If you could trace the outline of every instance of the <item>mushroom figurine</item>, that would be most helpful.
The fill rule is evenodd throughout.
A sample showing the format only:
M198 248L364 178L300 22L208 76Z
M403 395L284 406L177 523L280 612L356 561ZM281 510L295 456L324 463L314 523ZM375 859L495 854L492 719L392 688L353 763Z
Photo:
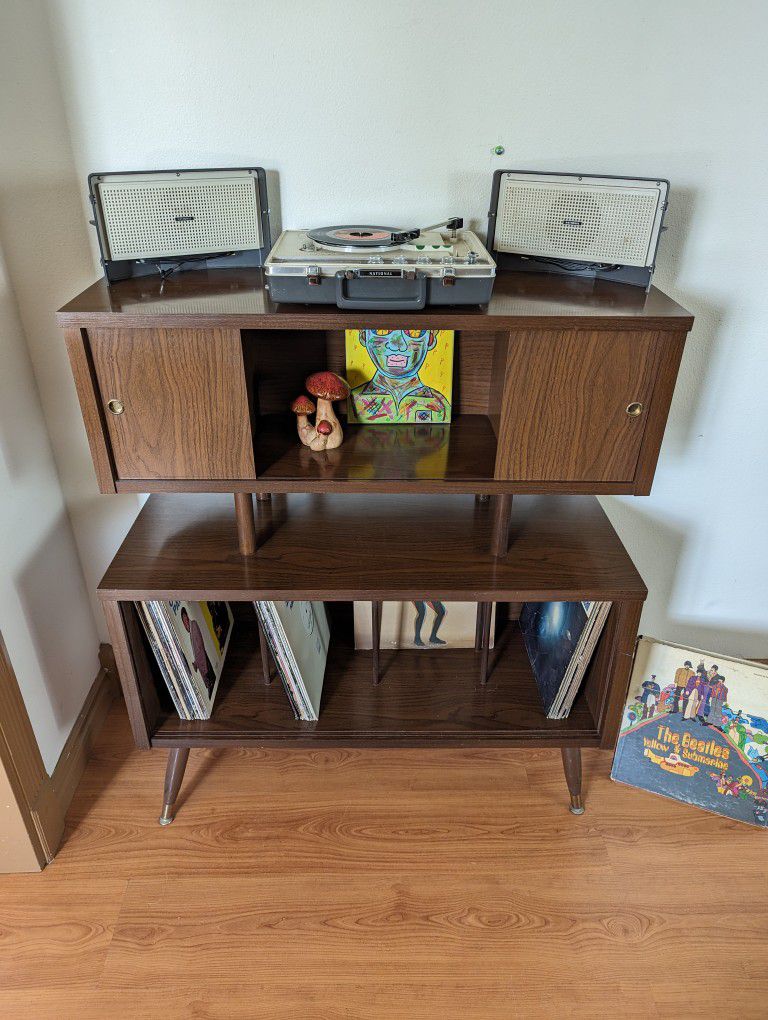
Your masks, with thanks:
M331 425L331 431L326 437L324 433L320 433L326 440L324 446L316 447L311 445L311 449L326 449L331 450L340 446L343 440L343 433L340 423L333 410L333 402L347 398L350 391L349 385L344 379L332 372L326 371L312 374L306 379L305 384L308 392L317 399L317 423L327 422ZM320 432L318 423L316 431Z
M308 446L315 437L316 431L314 427L308 420L307 416L315 412L315 406L312 400L305 395L301 395L295 399L291 405L291 411L297 415L297 428L299 437L303 445Z
M334 433L333 426L329 421L322 419L317 422L315 436L312 440L309 445L312 450L317 452L327 450L330 438ZM339 434L341 434L341 430L339 426Z

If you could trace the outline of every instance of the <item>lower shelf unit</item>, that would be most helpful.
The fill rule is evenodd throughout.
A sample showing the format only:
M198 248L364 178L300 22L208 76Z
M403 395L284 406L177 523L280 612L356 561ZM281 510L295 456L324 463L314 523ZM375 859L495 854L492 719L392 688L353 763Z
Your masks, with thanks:
M139 515L99 587L137 746L171 748L162 821L170 820L189 748L229 746L469 747L549 746L562 748L573 809L581 810L579 748L586 746L612 747L616 740L646 588L594 496L515 497L509 554L499 560L487 551L494 507L471 496L277 495L256 505L257 550L250 556L239 555L231 497L216 494L152 495ZM184 722L172 711L133 602L149 598L222 599L232 602L238 619L210 721ZM381 684L372 685L371 653L353 649L351 601L426 599L496 602L502 608L487 684L478 681L478 653L470 649L381 651ZM525 601L568 601L577 599L608 600L613 605L573 710L565 721L546 720L515 618L515 607ZM295 721L279 680L266 685L252 603L253 599L319 599L331 603L331 644L318 723Z

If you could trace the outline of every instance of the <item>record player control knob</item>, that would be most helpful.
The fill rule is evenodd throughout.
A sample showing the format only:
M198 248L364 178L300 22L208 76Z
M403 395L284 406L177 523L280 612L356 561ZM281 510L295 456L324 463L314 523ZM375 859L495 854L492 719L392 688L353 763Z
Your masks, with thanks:
M427 256L422 255L417 258L417 265L429 265L431 261Z
M383 264L384 260L381 255L373 255L368 257L367 262L370 264Z
M472 250L467 254L467 264L475 264L478 260L478 253Z
M394 264L402 265L407 264L407 258L403 255L397 255L392 260Z

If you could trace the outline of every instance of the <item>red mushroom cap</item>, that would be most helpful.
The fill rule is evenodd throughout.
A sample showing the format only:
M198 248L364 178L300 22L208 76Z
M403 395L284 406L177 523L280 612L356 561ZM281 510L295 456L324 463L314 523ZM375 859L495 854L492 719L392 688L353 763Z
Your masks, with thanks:
M333 430L331 423L326 420L322 420L317 423L316 430L318 434L325 435L330 435Z
M311 414L315 412L315 403L303 394L294 400L291 405L291 411L296 414Z
M309 393L318 398L334 401L346 398L349 394L350 388L345 380L333 372L326 371L312 374L306 379L305 384Z

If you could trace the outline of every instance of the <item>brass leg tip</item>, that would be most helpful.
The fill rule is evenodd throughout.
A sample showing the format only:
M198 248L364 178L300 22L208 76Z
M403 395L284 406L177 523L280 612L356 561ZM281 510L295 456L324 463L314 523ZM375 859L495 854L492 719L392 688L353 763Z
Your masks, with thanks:
M171 824L174 819L173 806L164 806L158 821L161 826L166 826Z
M575 796L571 798L570 812L575 815L581 815L585 813L585 808L583 804L581 796Z

